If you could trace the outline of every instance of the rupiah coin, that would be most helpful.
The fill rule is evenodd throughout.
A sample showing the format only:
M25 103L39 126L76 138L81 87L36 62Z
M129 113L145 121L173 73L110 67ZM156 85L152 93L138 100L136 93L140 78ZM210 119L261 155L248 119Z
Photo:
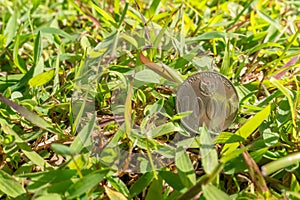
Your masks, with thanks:
M216 133L218 133L228 128L235 118L237 114L238 110L239 101L237 93L232 83L224 76L218 73L210 71L197 73L187 78L178 89L176 96L176 108L178 113L192 111L189 115L181 119L181 122L185 128L194 133L198 132L199 128L205 125L208 129Z

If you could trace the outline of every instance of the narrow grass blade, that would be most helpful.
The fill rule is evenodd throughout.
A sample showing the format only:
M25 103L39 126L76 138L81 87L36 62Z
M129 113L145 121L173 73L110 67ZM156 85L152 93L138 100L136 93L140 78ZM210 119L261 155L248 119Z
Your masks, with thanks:
M42 41L41 33L39 30L38 33L35 39L34 44L34 53L33 62L34 66L36 66L38 62L41 57L42 47L43 49L42 44L41 39Z
M103 21L104 20L111 23L116 24L116 22L113 17L104 10L102 9L94 3L89 4L103 17Z
M63 133L59 130L47 122L47 121L40 117L36 114L19 105L8 99L1 94L0 95L0 101L1 101L15 110L21 115L34 124L46 130L59 135L59 136L63 136Z
M18 23L17 19L18 19L19 12L16 8L10 17L4 30L4 35L6 35L6 42L5 46L8 46L12 41L16 34Z
M262 171L262 172L264 176L270 175L271 174L279 170L289 166L298 163L296 162L300 162L300 152L296 152L298 153L294 153L287 156L279 159L275 161L273 161L261 167Z
M128 87L128 90L125 102L124 116L125 124L125 130L127 135L129 135L131 133L132 127L132 115L131 117L132 113L132 94L133 86L131 83Z
M244 124L236 133L238 135L245 139L258 128L263 121L269 116L271 107L270 105L269 105L259 112ZM224 156L228 155L235 151L236 149L239 145L239 143L232 143L230 144L225 144L222 151Z
M152 172L148 172L144 174L130 187L130 190L129 188L131 198L135 197L137 195L143 191L150 183L153 179L154 177L154 173Z
M5 194L10 197L15 198L22 195L26 193L25 189L11 176L7 173L1 170L0 171L0 191L1 191Z
M17 33L15 40L15 43L13 51L13 59L14 63L20 71L21 73L26 74L27 70L22 61L21 62L21 57L19 55L20 38L21 30L22 30L22 26L20 26Z
M32 150L24 140L8 125L6 121L2 120L0 120L0 123L3 130L6 134L13 135L15 138L15 142L16 142L18 146L29 160L30 160L35 164L42 168L43 169L46 167L53 167L48 163L39 155L39 154Z
M89 121L78 134L72 143L70 147L74 152L79 153L89 142L90 137L94 128L95 123L96 115L93 115L93 116Z
M271 76L270 82L276 87L287 97L289 104L291 112L292 119L292 123L293 123L295 129L297 127L296 122L296 104L294 107L293 99L293 95L290 90L285 87L276 79L272 77ZM298 138L298 136L296 130L294 129L293 135L294 139Z
M247 150L243 152L242 155L244 159L246 164L249 171L250 177L252 181L257 189L259 191L263 193L269 192L269 190L267 186L266 182L260 170L256 163L250 155ZM241 147L244 147L242 144Z
M193 199L193 197L199 193L202 189L202 186L208 184L209 184L213 181L223 168L223 164L221 163L219 163L210 175L207 174L202 176L193 187L192 187L187 191L182 194L177 200L182 200Z

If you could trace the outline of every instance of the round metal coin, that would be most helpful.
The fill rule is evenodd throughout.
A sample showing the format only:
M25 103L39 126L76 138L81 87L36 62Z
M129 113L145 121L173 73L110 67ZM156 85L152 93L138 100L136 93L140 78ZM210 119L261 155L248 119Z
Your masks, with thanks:
M178 89L176 100L176 108L178 113L191 111L188 116L181 118L181 122L185 128L194 133L198 133L199 127L203 127L204 125L210 130L216 133L218 133L228 128L235 118L237 114L238 110L239 101L237 93L232 83L224 76L215 72L208 71L206 72L200 72L193 75L186 79Z

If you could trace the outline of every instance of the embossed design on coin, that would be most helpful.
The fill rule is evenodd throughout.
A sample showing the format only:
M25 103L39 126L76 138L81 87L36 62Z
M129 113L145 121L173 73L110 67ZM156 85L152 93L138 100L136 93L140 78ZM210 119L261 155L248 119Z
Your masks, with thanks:
M228 128L235 118L237 114L239 102L237 93L231 82L224 76L215 72L200 72L186 79L177 91L176 104L177 113L191 111L191 114L181 119L181 122L185 128L194 133L197 133L199 128L205 125L208 129L217 133Z

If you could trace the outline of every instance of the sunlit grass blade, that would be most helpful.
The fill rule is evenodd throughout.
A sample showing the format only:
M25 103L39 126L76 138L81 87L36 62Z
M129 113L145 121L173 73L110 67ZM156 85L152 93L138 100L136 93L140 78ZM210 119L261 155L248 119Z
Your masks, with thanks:
M43 85L47 83L51 80L53 79L54 75L54 70L51 70L44 72L35 76L28 81L30 82L28 82L31 87L39 86Z
M267 176L277 171L289 166L297 163L300 162L300 152L298 152L289 155L285 157L283 157L275 161L273 161L261 167L263 175L266 176Z
M244 124L236 133L238 135L245 139L258 128L263 121L270 115L271 106L269 105L255 115ZM239 143L233 143L229 144L225 144L222 151L224 155L228 155L232 153L239 145Z

